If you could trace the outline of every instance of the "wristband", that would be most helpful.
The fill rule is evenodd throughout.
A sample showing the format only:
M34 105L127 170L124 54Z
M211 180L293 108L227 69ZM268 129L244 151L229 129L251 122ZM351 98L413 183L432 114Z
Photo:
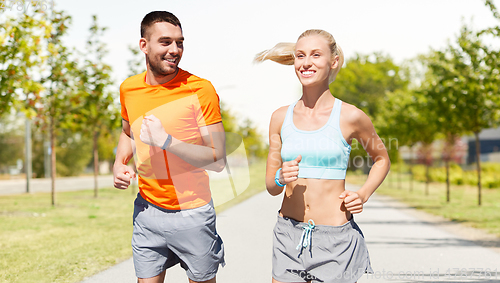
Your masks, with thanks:
M281 184L279 180L279 174L282 169L283 168L279 168L276 173L275 178L275 182L278 186L283 187L285 186L285 184Z
M172 141L172 135L168 134L168 136L165 142L161 148L162 150L166 150L170 145Z

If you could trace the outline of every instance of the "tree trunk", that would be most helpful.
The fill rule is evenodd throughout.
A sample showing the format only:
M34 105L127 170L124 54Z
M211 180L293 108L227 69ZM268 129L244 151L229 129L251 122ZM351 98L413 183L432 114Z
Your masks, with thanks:
M26 150L25 158L25 162L26 184L26 193L30 193L31 192L30 187L30 183L32 176L32 156L31 127L31 123L30 119L26 116L25 127L25 152Z
M426 164L426 179L425 194L428 195L429 195L429 186L430 180L429 169L430 165Z
M450 175L449 169L450 165L449 164L449 159L445 160L446 172L446 184L447 188L446 193L446 198L448 204L450 201L450 180L449 173Z
M413 146L411 146L410 149L410 192L414 191L413 190L413 159L412 161L413 157Z
M402 189L402 176L401 178L402 172L402 164L401 166L397 166L399 167L398 170L398 189Z
M481 172L480 153L480 147L479 132L475 132L474 134L475 136L476 150L477 166L478 186L478 206L481 206L481 198L482 200L481 193Z
M93 134L93 146L94 166L94 197L97 198L98 196L98 184L99 166L98 147L98 135L99 135L97 130L95 130Z
M55 206L56 201L55 198L55 191L56 169L56 157L55 146L56 142L55 127L54 123L55 123L53 115L51 115L49 125L50 141L50 145L51 165L50 163L51 171L51 200L52 206Z

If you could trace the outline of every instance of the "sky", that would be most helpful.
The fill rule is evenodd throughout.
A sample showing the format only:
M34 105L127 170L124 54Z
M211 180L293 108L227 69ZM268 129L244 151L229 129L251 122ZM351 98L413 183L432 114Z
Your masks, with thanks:
M108 28L104 39L110 52L105 61L112 66L117 87L128 76L127 62L132 56L127 46L138 46L141 19L150 11L165 10L174 13L181 21L185 38L185 48L180 67L196 75L210 80L216 89L220 98L240 120L250 118L266 138L270 118L273 111L300 98L301 88L292 66L283 66L273 62L254 64L253 59L256 54L281 42L294 42L303 31L313 28L323 29L331 33L344 51L346 59L355 55L379 52L389 55L398 63L434 49L444 48L448 41L455 38L464 22L471 23L478 29L499 24L482 0L378 0L318 0L314 1L284 0L258 0L246 1L224 0L152 0L146 1L128 0L94 1L54 0L56 9L68 12L73 19L66 42L71 46L83 50L93 14L97 15L100 25ZM500 7L500 0L495 0L495 4Z

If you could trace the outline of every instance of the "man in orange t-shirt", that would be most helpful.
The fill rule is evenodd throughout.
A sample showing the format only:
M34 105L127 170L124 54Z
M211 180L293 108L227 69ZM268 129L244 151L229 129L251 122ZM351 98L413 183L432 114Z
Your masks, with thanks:
M139 178L139 193L134 203L134 230L132 240L135 270L139 282L163 282L167 268L179 263L186 271L190 282L215 282L215 277L219 264L224 265L224 245L215 228L215 214L206 170L223 171L225 156L225 136L220 113L219 98L210 82L193 75L179 68L178 64L182 56L184 39L180 22L172 13L157 10L146 15L141 24L140 48L146 55L147 72L127 78L120 87L120 99L122 108L123 128L118 145L115 163L113 168L115 188L126 189L136 174L128 163L134 155Z

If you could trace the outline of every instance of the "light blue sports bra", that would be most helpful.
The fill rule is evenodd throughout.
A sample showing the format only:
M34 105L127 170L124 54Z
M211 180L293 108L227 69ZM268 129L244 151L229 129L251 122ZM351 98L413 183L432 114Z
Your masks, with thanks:
M299 178L328 179L345 179L346 173L351 147L346 141L341 133L339 123L342 101L336 98L334 104L333 108L327 123L318 130L308 131L297 129L293 123L293 110L297 102L293 103L289 107L281 129L281 138L282 142L281 155L283 162L294 160L298 155L302 155L302 159L299 165Z

